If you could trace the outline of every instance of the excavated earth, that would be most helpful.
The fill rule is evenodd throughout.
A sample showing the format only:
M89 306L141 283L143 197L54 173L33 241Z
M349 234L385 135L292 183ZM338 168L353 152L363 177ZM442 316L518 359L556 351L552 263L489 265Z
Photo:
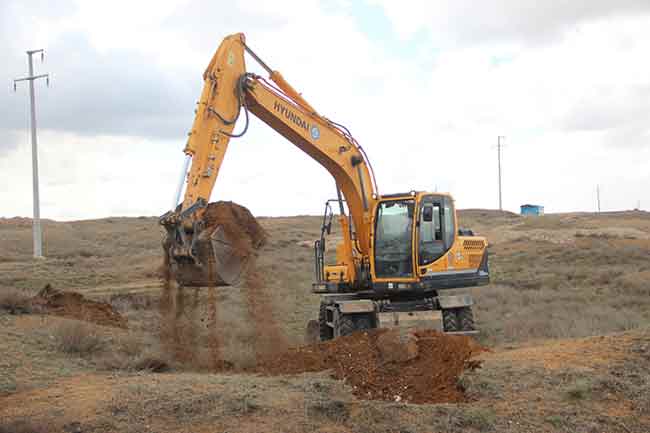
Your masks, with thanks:
M243 257L249 256L253 250L260 248L266 240L267 234L249 210L245 207L230 201L219 201L208 204L202 220L209 232L218 226L223 226L229 240L233 241L233 246L236 253Z
M389 348L381 347L382 336L391 331L383 329L357 333L309 346L294 348L282 354L262 360L256 368L255 372L268 375L295 374L331 370L334 378L343 380L351 386L355 395L363 399L398 401L413 403L446 403L467 401L457 379L464 370L478 368L481 364L471 357L486 350L470 337L457 335L447 335L431 330L421 330L414 333L417 347L412 357L401 357L399 352L405 353L410 350L407 346L393 345Z
M204 226L202 233L198 240L197 248L200 259L206 266L187 265L179 266L174 276L186 286L219 286L227 284L220 276L216 267L210 237L217 227L224 231L225 238L228 242L230 254L235 258L234 262L240 265L235 267L245 269L256 250L266 242L267 234L249 210L245 207L230 201L219 201L208 204L202 219ZM164 248L166 252L169 246L166 242ZM166 255L165 260L165 267L169 260Z
M108 326L122 328L127 328L127 320L108 303L89 300L79 293L71 291L62 291L54 289L48 284L34 297L30 301L31 308L35 311L42 313L56 315L85 321L104 326Z

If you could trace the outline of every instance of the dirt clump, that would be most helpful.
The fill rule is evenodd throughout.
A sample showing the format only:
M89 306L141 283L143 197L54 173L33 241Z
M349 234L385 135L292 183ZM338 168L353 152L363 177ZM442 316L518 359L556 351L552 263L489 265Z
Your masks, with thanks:
M209 204L206 209L203 218L206 229L209 231L219 226L223 227L228 237L234 243L234 252L243 257L250 255L252 251L260 248L265 242L267 238L267 234L249 210L245 207L230 201L217 201Z
M245 207L230 201L220 201L208 204L201 220L203 227L197 238L195 247L198 258L201 264L187 264L179 265L175 272L175 278L186 286L220 286L233 284L245 275L256 250L263 246L267 238L267 234L249 210ZM215 244L219 247L221 263L217 267L214 248ZM168 239L163 246L167 256L170 244ZM166 265L170 259L166 257Z
M51 314L85 321L97 324L103 326L108 326L127 329L127 320L108 303L89 300L79 293L72 291L62 291L55 289L48 283L36 296L31 299L31 306L33 311L47 314Z
M486 349L469 337L457 335L447 335L431 330L422 330L414 332L418 355L414 357L387 359L379 347L382 337L389 330L375 329L346 336L317 344L291 349L283 354L261 360L254 372L269 375L294 374L331 370L334 378L346 381L352 388L355 395L363 399L395 401L421 404L426 403L446 403L466 401L466 397L458 384L458 378L465 369L477 368L481 363L470 358ZM414 339L404 339L406 345Z

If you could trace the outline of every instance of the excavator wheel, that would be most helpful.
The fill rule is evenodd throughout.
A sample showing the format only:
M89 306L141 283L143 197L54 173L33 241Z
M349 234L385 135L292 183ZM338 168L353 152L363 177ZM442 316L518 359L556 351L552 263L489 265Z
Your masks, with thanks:
M320 305L318 323L319 321L319 331L320 341L325 341L333 339L334 335L333 328L327 324L327 305L325 302L321 302Z
M443 326L445 332L456 332L460 331L459 319L456 313L456 309L442 309L443 319Z
M457 310L457 315L460 326L460 330L464 332L471 331L475 331L475 325L474 321L473 314L471 307L462 307Z
M339 331L341 336L349 335L356 331L355 323L353 319L350 315L342 315L339 320Z
M348 314L346 315L342 315L339 320L339 331L341 336L349 335L357 331L359 331L372 328L372 323L371 318L364 314Z

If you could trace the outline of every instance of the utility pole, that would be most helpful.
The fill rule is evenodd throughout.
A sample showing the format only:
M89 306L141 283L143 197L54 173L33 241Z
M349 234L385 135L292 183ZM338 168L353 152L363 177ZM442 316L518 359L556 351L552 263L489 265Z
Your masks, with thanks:
M498 190L499 210L501 211L503 210L502 203L502 185L501 162L501 150L502 148L501 139L505 138L505 136L498 136L497 151L498 149Z
M46 82L49 87L49 74L34 75L33 66L33 60L32 56L37 53L41 53L41 60L42 62L45 54L42 48L37 50L30 50L26 52L28 56L28 66L29 76L14 80L14 91L16 91L16 83L20 81L29 81L30 97L30 105L31 115L30 119L32 151L33 185L33 253L35 258L42 258L42 236L40 220L39 183L38 176L38 162L37 145L36 124L35 105L34 80L41 78L46 78Z
M596 189L597 195L597 210L599 214L601 211L600 191L600 190L599 186L598 184Z

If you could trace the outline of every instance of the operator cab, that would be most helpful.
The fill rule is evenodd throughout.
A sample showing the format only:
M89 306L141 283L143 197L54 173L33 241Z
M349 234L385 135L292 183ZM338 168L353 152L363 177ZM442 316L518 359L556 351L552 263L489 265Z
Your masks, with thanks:
M377 206L375 217L374 236L374 273L377 280L413 280L418 266L426 266L441 258L453 245L455 238L455 214L451 197L437 194L413 194L404 198L404 193L395 198L384 196ZM417 265L413 261L413 257L417 257ZM414 249L414 241L418 246Z

